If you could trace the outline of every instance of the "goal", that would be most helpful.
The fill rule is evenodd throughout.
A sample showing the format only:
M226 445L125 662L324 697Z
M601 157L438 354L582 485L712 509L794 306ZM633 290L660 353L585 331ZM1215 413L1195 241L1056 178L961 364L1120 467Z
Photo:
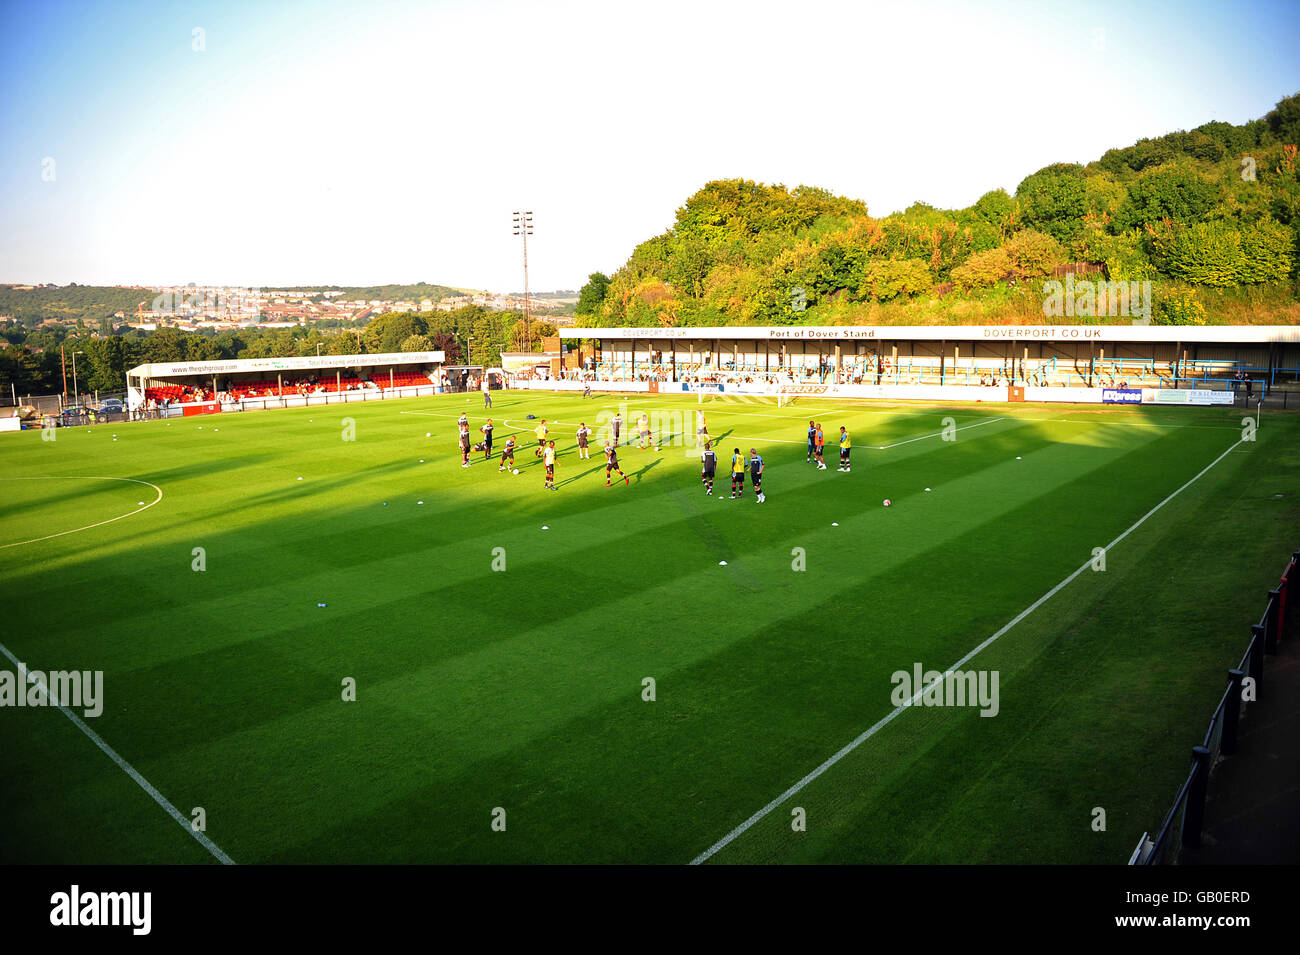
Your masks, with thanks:
M784 407L795 402L798 396L793 390L785 387L780 387L777 392L777 399L778 407Z

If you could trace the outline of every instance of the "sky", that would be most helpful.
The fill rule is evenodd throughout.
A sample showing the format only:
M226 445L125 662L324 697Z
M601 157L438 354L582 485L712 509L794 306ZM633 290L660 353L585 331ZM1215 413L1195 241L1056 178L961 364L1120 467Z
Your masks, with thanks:
M865 201L874 216L922 201L941 208L965 208L990 189L1014 190L1023 177L1052 162L1089 162L1113 147L1213 120L1239 123L1265 115L1280 98L1300 91L1300 3L865 2L607 2L436 2L89 3L0 0L0 282L101 284L365 285L422 281L503 292L523 289L522 249L511 225L515 209L534 213L528 252L531 290L578 289L591 272L619 269L636 244L668 229L684 200L710 180L732 178L818 187Z

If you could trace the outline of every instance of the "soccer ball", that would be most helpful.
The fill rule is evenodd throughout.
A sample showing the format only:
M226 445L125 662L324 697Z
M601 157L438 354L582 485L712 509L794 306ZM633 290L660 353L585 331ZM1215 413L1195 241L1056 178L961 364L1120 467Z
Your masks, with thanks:
M512 470L512 474L514 475L518 475L520 471L516 468Z
M883 506L887 507L891 506L891 502L888 498L883 501Z

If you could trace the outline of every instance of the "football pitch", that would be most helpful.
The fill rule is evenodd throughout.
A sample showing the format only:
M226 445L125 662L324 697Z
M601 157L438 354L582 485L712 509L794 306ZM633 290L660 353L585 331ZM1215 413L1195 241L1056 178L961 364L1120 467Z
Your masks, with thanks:
M7 812L0 862L97 863L816 863L1124 863L1142 832L1158 826L1284 561L1295 547L1300 449L1293 417L1265 414L1255 434L1239 410L1142 407L888 404L805 397L794 403L504 391L495 395L496 455L461 468L455 418L467 412L474 437L485 418L481 397L461 395L62 429L51 442L35 431L0 438L0 669L103 671L102 714L38 706L0 707L0 803ZM996 673L997 706L898 706L895 675L920 669ZM728 463L733 447L763 455L765 503L729 499ZM617 410L624 418L621 464L631 481L606 488L602 429ZM704 495L693 431L701 409L720 454L714 495ZM555 493L545 491L532 427L547 417L559 452ZM659 450L639 450L633 422L644 410L671 424ZM808 419L824 423L827 470L805 463ZM573 435L580 420L597 432L590 461L578 459ZM517 432L519 475L497 470L501 445ZM852 473L837 472L839 426L853 436Z

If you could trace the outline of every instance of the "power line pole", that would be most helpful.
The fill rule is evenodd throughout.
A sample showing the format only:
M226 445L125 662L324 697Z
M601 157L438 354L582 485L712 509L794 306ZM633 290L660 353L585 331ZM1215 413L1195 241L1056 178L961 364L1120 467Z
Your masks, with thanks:
M528 277L527 250L527 236L532 234L532 211L514 211L514 234L521 236L523 244L523 252L525 296L525 324L526 350L531 352L530 309L530 301Z

